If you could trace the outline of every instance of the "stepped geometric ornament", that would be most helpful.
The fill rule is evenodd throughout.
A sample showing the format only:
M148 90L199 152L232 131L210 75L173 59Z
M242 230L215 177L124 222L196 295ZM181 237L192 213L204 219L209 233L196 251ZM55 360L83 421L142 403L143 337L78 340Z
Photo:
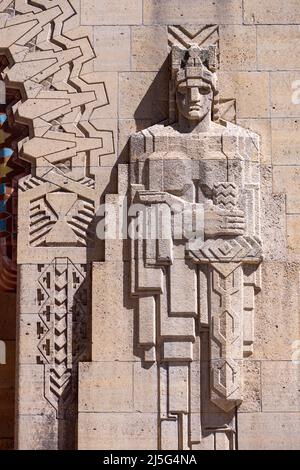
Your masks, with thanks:
M38 348L40 355L37 361L45 366L45 394L46 398L56 411L58 418L64 418L68 403L74 398L72 388L75 384L76 370L74 371L76 359L76 351L72 351L73 331L78 299L76 294L85 279L85 273L82 267L74 265L69 259L57 258L49 265L43 269L38 282L38 299L40 299L39 321L37 330L39 339ZM86 317L86 305L82 302L81 306ZM84 348L84 338L77 337L76 341L81 341Z

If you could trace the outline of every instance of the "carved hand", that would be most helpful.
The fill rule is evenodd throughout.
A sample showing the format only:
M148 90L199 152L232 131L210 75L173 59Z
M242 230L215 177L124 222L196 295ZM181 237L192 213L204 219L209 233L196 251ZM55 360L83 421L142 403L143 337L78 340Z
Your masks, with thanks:
M210 205L205 207L204 220L204 230L206 238L211 238L221 236L239 236L244 234L245 228L245 223L244 212L239 210L228 210L220 208L215 205Z

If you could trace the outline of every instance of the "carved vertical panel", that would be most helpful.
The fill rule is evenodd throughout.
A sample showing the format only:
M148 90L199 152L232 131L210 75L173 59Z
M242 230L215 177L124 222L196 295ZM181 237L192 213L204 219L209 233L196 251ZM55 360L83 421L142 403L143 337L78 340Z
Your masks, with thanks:
M195 261L209 265L208 292L209 303L208 308L209 312L211 364L211 400L226 411L241 403L243 397L241 376L242 360L244 356L243 344L249 342L249 339L243 339L244 325L244 291L245 287L244 270L248 264L252 266L258 266L261 260L261 248L258 238L250 236L243 237L207 240L198 252L192 252ZM213 199L215 204L223 208L232 208L238 205L238 189L235 183L223 182L214 185ZM249 233L254 228L249 226Z
M75 265L68 259L63 259L56 258L51 264L45 267L40 266L41 273L38 282L37 297L40 305L39 316L40 320L37 325L38 347L40 354L37 358L37 362L45 365L45 396L56 412L58 418L64 419L67 405L76 398L76 380L77 374L76 365L79 360L86 356L88 348L87 342L88 314L86 276L86 266Z
M64 439L68 439L69 404L76 402L76 386L77 363L86 349L88 316L88 281L89 263L98 256L95 238L94 216L99 205L102 186L101 177L105 171L102 166L102 159L114 160L114 148L113 135L110 129L98 130L93 118L94 110L109 105L106 86L100 74L94 73L91 63L95 55L88 37L77 27L75 2L67 0L51 0L0 2L0 53L8 59L1 69L1 77L9 87L10 82L22 90L22 99L14 101L11 113L14 123L28 126L30 137L22 140L19 146L18 157L31 165L30 174L18 180L18 249L17 261L20 267L20 296L32 285L37 285L36 294L31 291L32 297L28 306L23 297L19 307L21 315L38 315L35 332L30 332L32 349L36 348L36 365L32 365L32 370L38 370L44 365L44 380L38 387L38 393L43 392L44 402L40 404L40 411L30 411L27 417L18 416L18 443L23 448L45 448L47 434L53 448L64 447ZM38 431L37 417L46 407L49 427L43 438ZM22 389L22 380L18 391L21 411L27 406L31 391L29 387ZM28 352L22 339L19 353L20 373L27 360ZM32 432L31 437L26 435L25 420L31 420ZM30 283L24 277L24 271L30 276ZM75 429L70 427L69 434L75 433Z

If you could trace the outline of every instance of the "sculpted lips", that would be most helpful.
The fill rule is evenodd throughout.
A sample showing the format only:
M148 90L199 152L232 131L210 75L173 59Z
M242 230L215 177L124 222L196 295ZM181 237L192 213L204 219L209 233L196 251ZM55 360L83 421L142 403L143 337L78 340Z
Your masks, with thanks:
M194 105L190 107L190 110L193 111L200 111L201 110L201 106L199 105Z

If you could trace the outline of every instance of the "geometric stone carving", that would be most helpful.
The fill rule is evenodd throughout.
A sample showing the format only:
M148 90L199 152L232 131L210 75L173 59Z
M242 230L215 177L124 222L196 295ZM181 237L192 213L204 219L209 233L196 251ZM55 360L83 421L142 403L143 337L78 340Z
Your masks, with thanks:
M39 278L37 295L39 306L39 316L40 320L37 324L37 332L39 340L38 349L40 354L37 358L38 362L44 364L45 370L45 397L56 410L58 418L64 418L66 406L74 399L74 391L77 375L76 364L87 348L87 335L86 337L88 314L87 310L86 287L84 293L80 292L80 298L78 298L78 289L82 290L85 277L85 269L81 266L75 266L67 259L56 258L51 264L45 267L40 266L41 273ZM72 348L72 344L76 344L76 348ZM77 334L75 334L75 324L77 329Z
M93 248L94 242L92 238L93 224L97 194L94 186L83 184L68 177L59 168L50 170L41 180L34 177L20 182L20 189L26 190L19 195L19 206L24 222L19 229L22 242L22 247L19 243L19 263L27 262L34 257L37 262L46 263L57 256L66 257L80 263L85 263L87 258L86 247Z
M288 20L280 15L279 2L250 0L221 2L130 0L117 1L75 0L0 0L0 220L0 364L0 421L0 449L15 446L24 449L138 449L189 450L299 447L299 390L297 386L299 355L299 256L298 149L297 66L291 54L280 54L286 37L296 40L298 34L296 1L287 1ZM145 129L132 135L130 149L119 156L123 164L116 165L112 128L118 128L121 142L130 129ZM106 200L118 239L98 240L106 218L102 201ZM236 122L265 135L265 157L260 165L258 136L235 125ZM170 120L151 126L166 115L168 66L170 73ZM130 240L121 238L130 228L142 228L147 236ZM140 207L140 212L118 218L128 205ZM172 57L166 61L166 33ZM260 266L262 257L263 290L260 294ZM13 428L14 407L17 413L15 440ZM12 373L16 349L17 374ZM221 61L220 86L216 75ZM91 300L94 315L89 318ZM18 337L15 349L15 325Z
M22 140L27 134L28 130L26 126L18 125L14 123L11 109L14 102L20 100L21 96L18 90L8 89L0 77L0 84L3 91L3 95L0 106L0 208L0 290L8 292L15 292L17 281L16 250L17 228L17 191L18 179L26 174L29 170L29 165L18 158L18 141ZM2 55L1 60L1 66L5 67L8 63Z
M236 99L232 98L228 98L228 99L224 98L220 98L219 102L219 106L220 112L219 110L220 115L220 119L231 122L236 123Z
M22 96L14 102L11 108L11 119L15 126L26 126L29 130L29 137L22 135L21 142L16 141L18 161L30 170L18 179L18 234L17 261L20 271L19 292L23 294L31 285L36 285L37 305L30 307L37 310L36 330L30 332L32 344L37 344L36 355L38 362L32 366L32 371L44 366L44 379L39 385L39 390L44 396L44 402L40 404L39 416L48 403L47 419L49 424L48 441L64 447L64 442L68 437L62 430L70 418L69 408L76 398L77 362L85 346L88 317L87 299L83 300L87 290L89 263L97 256L94 233L94 217L100 203L100 196L106 183L102 179L103 174L107 178L106 162L114 163L114 144L112 131L102 126L98 130L94 112L110 104L106 84L99 73L94 73L91 65L95 55L86 32L77 26L76 2L70 0L20 1L1 1L0 12L0 34L1 54L6 58L1 67L1 77L9 88L11 84L22 91ZM31 400L30 390L21 384L18 391L21 410L26 400ZM26 439L21 417L17 417L18 439L22 447ZM19 302L19 315L29 315L25 300ZM27 352L20 347L18 360L21 368ZM36 448L40 446L37 429L32 429L32 435L36 437ZM1 257L0 274L3 270L3 257ZM30 277L30 284L24 276L25 271ZM73 434L73 441L75 437L75 428L72 424Z
M160 416L159 423L160 449L196 449L209 434L224 435L229 449L233 448L235 428L234 409L243 401L243 384L242 369L243 357L252 354L253 335L254 296L260 290L259 267L262 257L260 234L259 191L260 187L259 164L259 141L258 136L231 123L219 122L217 109L218 98L216 69L216 50L214 46L201 47L191 43L185 48L172 46L171 125L156 125L131 136L130 202L145 205L144 215L145 227L154 227L155 216L164 204L163 221L169 219L171 230L168 236L151 239L134 239L131 243L132 277L131 295L138 298L138 338L143 364L150 368L157 364L160 376ZM193 239L183 233L178 236L175 229L176 213L199 214L201 227L192 231ZM209 427L201 406L212 408L212 413L223 417L217 420L210 419ZM200 399L207 382L210 404Z
M192 44L196 44L200 47L206 47L209 45L216 45L219 50L219 29L218 25L198 25L191 25L185 26L178 25L174 26L168 26L168 42L170 47L175 46L175 45L180 47L187 48Z
M94 215L94 207L92 203L79 199L75 193L59 192L55 191L47 194L42 198L31 202L30 213L31 226L30 229L30 244L34 246L56 246L61 244L62 238L67 246L86 246L87 242L87 232Z

